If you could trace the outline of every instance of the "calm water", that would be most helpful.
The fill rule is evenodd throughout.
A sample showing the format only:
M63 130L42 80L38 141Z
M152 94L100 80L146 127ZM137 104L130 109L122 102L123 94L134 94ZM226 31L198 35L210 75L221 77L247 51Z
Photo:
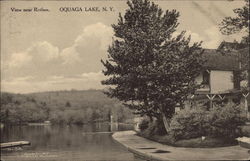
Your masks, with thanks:
M73 161L100 160L127 160L134 160L132 154L128 152L119 144L115 142L112 138L111 134L105 133L92 133L95 132L106 132L110 131L110 124L90 124L92 125L75 126L77 125L69 126L19 126L5 127L1 129L1 142L18 141L22 140L31 142L31 146L25 146L22 148L18 148L10 150L1 150L1 159L5 161L10 161L14 160L16 161L27 160L31 161L36 160L44 160L48 161L53 160L57 161L62 160ZM128 130L133 128L127 125L119 125L118 130Z

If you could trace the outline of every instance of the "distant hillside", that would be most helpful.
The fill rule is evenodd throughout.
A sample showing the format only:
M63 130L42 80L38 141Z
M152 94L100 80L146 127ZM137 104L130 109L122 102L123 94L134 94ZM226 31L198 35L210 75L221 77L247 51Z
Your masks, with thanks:
M97 104L112 105L117 103L121 103L118 100L109 98L104 94L102 90L83 90L79 91L75 90L70 90L72 91L60 91L44 92L38 93L26 94L26 96L31 97L37 100L38 101L42 101L48 103L52 105L54 104L63 106L67 104L65 103L70 103L71 106L76 107L82 107L83 105L87 105L91 106Z
M26 94L21 94L1 93L1 122L16 124L30 122L41 122L47 120L49 120L54 123L80 124L97 121L109 121L111 113L118 121L123 122L133 117L131 111L124 107L118 100L109 98L100 90L86 90L82 91L72 90L70 91L60 91L46 92Z
M33 97L38 100L42 101L53 102L53 101L58 102L64 103L68 101L74 103L72 104L87 103L85 102L100 103L98 102L105 103L118 102L117 100L113 99L110 98L105 95L102 90L84 90L80 91L74 90L70 90L72 91L62 91L44 92L39 93L25 94L28 96Z

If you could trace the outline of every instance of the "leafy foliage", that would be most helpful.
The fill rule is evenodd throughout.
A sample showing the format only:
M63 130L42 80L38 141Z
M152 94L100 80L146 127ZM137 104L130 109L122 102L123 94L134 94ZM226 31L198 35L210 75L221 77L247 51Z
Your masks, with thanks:
M141 127L142 127L143 124L145 129L141 129L140 135L141 134L149 138L156 135L163 136L161 135L166 135L166 132L163 122L159 120L155 120L146 122L146 119L145 122L141 122L144 123L138 126Z
M86 91L64 91L50 92L36 93L24 95L16 94L5 93L1 93L1 122L5 123L14 124L20 124L30 122L42 122L49 119L52 123L61 124L81 124L90 122L103 121L109 121L111 113L118 116L114 119L122 122L133 117L132 113L126 108L117 100L108 98L99 90L90 90Z
M248 34L246 37L244 37L242 42L245 43L249 43L249 0L245 0L246 4L241 8L237 8L233 10L236 15L236 17L225 17L220 25L220 29L222 33L227 35L236 33L243 30L244 31Z
M145 115L151 117L155 117L159 120L162 120L162 113L166 118L171 118L174 113L174 108L176 104L182 104L188 94L198 88L194 84L194 79L199 73L202 67L202 62L201 58L202 50L199 43L190 44L190 37L184 38L185 32L183 32L176 37L172 36L178 25L178 21L179 13L175 10L165 12L157 5L146 0L133 0L127 2L128 8L123 18L119 13L118 24L112 24L115 34L115 38L108 50L108 60L102 62L105 68L102 72L110 78L101 82L103 84L112 86L106 93L108 96L117 98L125 103L125 105L134 110L136 114Z
M144 119L146 118L142 119L143 120L139 123L139 127L140 131L142 131L146 130L149 126L150 120L148 119Z
M196 108L188 109L184 109L178 112L173 118L170 125L171 134L176 140L183 139L187 139L199 137L204 136L206 135L209 129L208 128L208 113L204 108L200 107Z
M212 109L211 110L209 114L209 119L211 127L210 128L209 135L217 137L221 136L225 137L234 138L240 134L240 126L245 124L246 118L247 117L245 117L243 108L239 106L234 105L229 103L223 107L220 107L218 106Z
M201 107L190 109L185 109L178 112L173 118L170 126L171 130L171 134L176 140L183 139L187 139L205 136L215 137L234 138L241 135L240 126L245 124L246 119L243 113L243 109L239 106L229 103L224 106L218 106L213 108L209 111L205 110L206 109Z

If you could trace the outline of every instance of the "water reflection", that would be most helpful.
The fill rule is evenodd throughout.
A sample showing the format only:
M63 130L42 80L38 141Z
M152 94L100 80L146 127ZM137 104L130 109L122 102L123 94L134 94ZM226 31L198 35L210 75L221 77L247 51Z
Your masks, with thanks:
M68 159L79 160L87 159L92 160L133 160L133 155L124 149L111 138L111 133L89 133L90 132L108 132L112 130L111 126L107 123L100 123L98 124L91 124L79 126L74 125L70 126L14 126L10 127L6 126L1 130L1 142L5 142L25 140L31 142L31 146L25 147L23 151L17 150L8 151L4 150L0 152L2 152L2 158L5 160L47 160L51 159L56 160ZM116 130L128 130L134 128L130 125L119 125ZM89 134L84 134L87 132Z

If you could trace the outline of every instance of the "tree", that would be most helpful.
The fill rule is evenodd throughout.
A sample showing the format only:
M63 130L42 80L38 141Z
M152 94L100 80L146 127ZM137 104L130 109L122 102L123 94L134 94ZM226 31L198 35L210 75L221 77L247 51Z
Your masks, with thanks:
M241 31L245 31L247 34L248 35L242 38L242 43L249 43L249 0L245 0L246 4L241 8L237 8L233 10L236 15L236 17L225 17L221 23L220 25L220 29L222 33L223 34L228 35L236 33Z
M176 104L182 104L189 94L197 88L194 81L196 76L201 72L202 64L201 55L203 51L200 46L201 42L190 45L190 36L187 38L184 37L185 32L183 32L176 37L172 36L178 25L178 21L179 13L175 10L165 12L157 5L146 0L134 0L126 2L129 6L123 18L119 13L118 24L112 24L115 34L114 42L109 46L108 53L108 59L102 62L105 68L103 74L110 77L101 83L107 85L113 85L105 93L110 97L115 97L124 102L124 105L134 110L135 114L146 115L152 118L154 117L163 122L168 132L170 119L174 115Z
M236 15L236 17L225 17L221 23L220 25L220 29L222 33L223 34L228 35L236 33L242 31L246 32L247 35L242 38L241 43L250 45L249 44L249 6L249 0L245 0L246 4L241 8L237 8L233 10ZM250 54L249 52L248 59L248 86L250 89ZM241 74L244 78L244 73L242 73Z

